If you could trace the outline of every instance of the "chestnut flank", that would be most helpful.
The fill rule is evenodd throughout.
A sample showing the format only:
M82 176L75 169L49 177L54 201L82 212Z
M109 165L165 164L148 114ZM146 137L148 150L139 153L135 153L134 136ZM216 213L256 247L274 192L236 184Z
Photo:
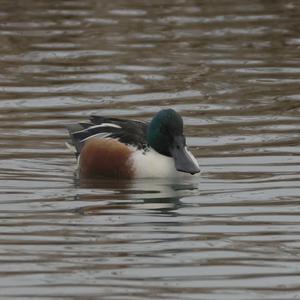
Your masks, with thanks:
M133 171L131 166L129 162L129 158L132 153L131 149L125 145L114 139L106 139L92 138L86 142L81 152L80 157L80 172L82 176L91 177L99 176L102 177L133 178Z

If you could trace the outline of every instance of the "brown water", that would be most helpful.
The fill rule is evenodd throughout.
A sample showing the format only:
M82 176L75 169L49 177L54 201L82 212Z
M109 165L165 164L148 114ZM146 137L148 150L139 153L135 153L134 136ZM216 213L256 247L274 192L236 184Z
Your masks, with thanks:
M244 299L300 299L300 4L298 0L204 1L182 0L153 1L39 0L13 1L1 0L0 21L0 288L0 299L183 299L227 300ZM145 120L164 107L173 107L184 116L188 141L201 166L202 172L200 177L174 184L164 180L127 182L74 180L75 160L63 145L67 139L65 124L85 120L91 112Z

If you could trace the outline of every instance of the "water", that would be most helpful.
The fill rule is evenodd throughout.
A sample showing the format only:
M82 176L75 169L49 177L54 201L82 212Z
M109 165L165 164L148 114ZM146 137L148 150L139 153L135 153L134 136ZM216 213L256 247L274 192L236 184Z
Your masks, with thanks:
M244 299L300 299L300 294L300 141L299 137L300 81L300 6L297 0L211 1L76 1L9 1L1 0L0 23L0 290L1 299L183 299L239 300ZM92 113L146 120L162 107L173 107L184 116L186 134L192 151L197 156L202 171L200 177L175 183L164 180L113 181L105 180L76 180L74 176L75 161L64 145L68 138L64 125L84 120Z

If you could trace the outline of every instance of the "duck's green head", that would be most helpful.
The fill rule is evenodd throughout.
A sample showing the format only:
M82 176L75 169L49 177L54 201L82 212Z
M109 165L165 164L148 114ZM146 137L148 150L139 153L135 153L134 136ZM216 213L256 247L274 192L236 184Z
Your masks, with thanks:
M183 121L180 115L172 109L165 109L158 112L154 117L150 123L148 128L147 135L147 140L150 146L159 153L169 157L173 157L175 162L175 166L178 171L194 174L200 172L199 166L194 156L187 150L185 138L183 134Z

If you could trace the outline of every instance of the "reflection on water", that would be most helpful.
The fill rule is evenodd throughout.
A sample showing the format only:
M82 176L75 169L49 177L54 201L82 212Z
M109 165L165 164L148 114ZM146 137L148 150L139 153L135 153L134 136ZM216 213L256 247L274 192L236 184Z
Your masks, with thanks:
M300 61L299 46L300 7L298 1L192 1L77 1L11 1L1 0L0 20L0 294L3 299L141 299L300 299L299 231L300 158L299 79ZM96 180L80 180L74 177L75 159L64 146L67 139L66 124L83 120L92 113L146 120L162 107L173 107L184 117L188 141L201 166L201 175L186 181L150 180L124 181Z

